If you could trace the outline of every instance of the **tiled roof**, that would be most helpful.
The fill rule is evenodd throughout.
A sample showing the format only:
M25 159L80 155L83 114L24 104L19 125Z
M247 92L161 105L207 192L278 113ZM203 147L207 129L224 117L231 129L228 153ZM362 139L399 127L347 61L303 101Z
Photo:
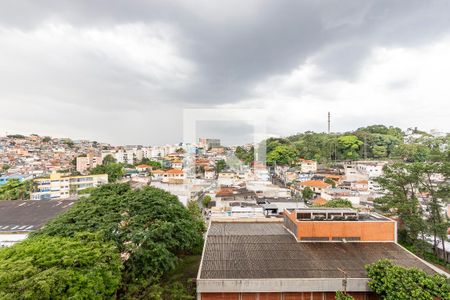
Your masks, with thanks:
M312 187L325 188L330 187L331 185L319 180L310 180L299 183L302 186L307 186Z

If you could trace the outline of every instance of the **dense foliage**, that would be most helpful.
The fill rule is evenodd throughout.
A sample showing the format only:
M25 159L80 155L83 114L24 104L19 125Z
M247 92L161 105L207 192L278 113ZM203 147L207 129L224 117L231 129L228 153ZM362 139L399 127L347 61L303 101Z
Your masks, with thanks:
M35 235L40 236L53 236L72 237L81 232L101 232L108 241L114 242L124 261L124 266L122 274L122 287L120 293L124 295L132 295L132 298L139 298L142 288L146 289L155 285L164 274L175 268L179 256L186 255L199 252L202 246L202 233L204 229L204 225L200 217L193 215L178 201L177 197L159 189L148 187L141 189L133 190L126 184L110 184L91 191L90 196L77 202L75 206L68 211L49 223Z
M329 200L327 203L323 205L324 207L337 208L352 208L352 202L346 199L339 198L336 198Z
M111 162L106 164L98 165L90 170L90 174L108 174L108 182L113 183L123 177L124 173L124 168L123 164Z
M30 199L30 193L32 186L32 180L21 181L17 179L10 179L4 185L0 185L0 200L26 200Z
M437 251L437 245L439 238L443 243L447 238L447 230L449 223L443 212L443 208L449 202L450 192L449 182L450 176L450 162L446 160L438 162L395 163L384 167L384 175L377 180L385 191L384 196L376 200L376 207L385 212L394 214L398 217L399 221L400 240L413 245L420 250L424 245L424 236L429 235L433 237L434 241L434 250ZM440 180L433 180L433 178L440 178Z
M150 166L154 169L161 169L162 167L161 163L156 161L151 160L147 158L143 158L140 162L135 165L144 164Z
M113 243L103 241L95 234L80 233L72 238L43 236L29 239L12 247L0 249L0 299L100 299L111 298L115 293L121 281L121 264L119 252Z
M216 161L215 166L215 172L218 173L219 173L226 169L227 166L225 160L221 159L221 160Z
M450 299L450 286L445 277L438 275L429 275L423 271L415 268L408 269L394 265L388 260L381 260L373 264L366 266L367 273L370 279L369 286L372 290L386 300L404 300L415 299L419 300Z
M305 200L311 200L314 196L315 194L313 190L309 187L305 187L304 189L303 187L302 194L302 198Z
M321 133L309 132L301 133L284 138L270 138L264 141L266 143L267 159L268 164L291 165L301 158L316 160L322 164L333 160L360 159L396 159L409 162L436 160L450 144L450 135L442 137L435 137L416 129L409 129L405 132L396 127L380 125L372 125L344 133ZM248 164L253 160L253 150L247 151L241 147L237 147L235 153L240 160Z
M351 296L341 291L337 291L335 297L336 300L352 300L355 299Z

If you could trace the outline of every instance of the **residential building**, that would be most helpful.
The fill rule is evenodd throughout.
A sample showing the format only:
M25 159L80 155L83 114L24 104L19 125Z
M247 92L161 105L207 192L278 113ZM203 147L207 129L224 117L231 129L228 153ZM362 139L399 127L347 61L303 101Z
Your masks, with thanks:
M184 182L185 176L183 170L175 169L171 169L164 172L161 179L163 183L170 183L179 184Z
M361 173L366 175L370 178L374 178L383 175L383 168L387 163L388 162L380 161L360 161L356 162L356 170Z
M90 153L84 157L80 157L80 156L76 158L76 169L79 173L84 174L90 169L95 167L100 164L102 164L102 157L100 156L95 156L94 154Z
M353 205L360 205L361 201L361 196L360 192L354 191L348 189L340 188L329 188L323 190L320 196L323 198L328 201L334 199L338 198L350 201Z
M104 174L81 176L65 176L56 172L51 174L49 178L44 178L34 179L34 189L31 194L31 200L42 200L65 199L75 196L80 191L87 188L96 187L100 185L108 183L108 175Z
M313 192L317 194L321 194L324 190L331 187L331 185L322 181L316 180L308 180L299 183L300 189L302 190L307 187L309 187Z
M218 174L218 182L217 182L219 186L223 185L227 186L228 185L232 185L234 184L236 179L237 179L237 175L235 172L231 171L223 171Z
M148 165L144 164L141 164L136 166L136 170L139 172L144 172L151 171L152 169L152 167Z
M208 150L212 148L220 147L221 145L220 139L201 138L200 138L199 141L199 146L204 148Z
M303 173L313 173L317 172L317 162L312 160L301 159L300 162L300 166L302 174Z
M204 176L205 179L211 180L215 179L215 172L214 168L210 167L206 167L205 169Z
M171 162L171 167L174 169L179 169L179 170L183 169L183 161L179 160L175 160Z
M0 186L5 184L10 180L17 180L21 182L26 181L24 180L32 179L32 176L25 176L18 174L14 174L16 175L0 176Z

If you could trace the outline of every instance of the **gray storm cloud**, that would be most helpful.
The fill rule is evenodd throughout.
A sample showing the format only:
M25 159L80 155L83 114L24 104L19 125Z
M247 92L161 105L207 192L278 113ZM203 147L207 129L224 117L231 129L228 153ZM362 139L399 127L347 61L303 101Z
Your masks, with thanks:
M343 83L361 81L369 65L373 65L374 48L395 48L416 49L442 41L450 35L450 7L447 1L226 1L219 2L203 1L7 1L0 2L0 67L5 71L0 74L0 104L10 109L0 111L0 130L62 135L91 138L116 143L142 143L149 144L179 142L182 138L181 109L186 108L207 108L228 105L250 105L268 109L276 101L280 116L285 106L290 111L298 101L299 114L305 114L305 103L320 117L323 112L313 108L330 102L328 110L341 104L331 91L344 89ZM313 65L316 71L312 77L322 90L310 92L303 79L286 90L275 78L289 75L305 65ZM278 119L269 124L271 133L287 134L313 128L318 122L305 117L280 120L287 123L280 127ZM363 125L365 109L342 116L343 130ZM407 124L414 127L420 107L417 103L417 114L401 123L395 117L387 118L380 109L380 120L403 126ZM408 89L409 85L394 84L413 81L408 78L394 78L390 86L396 86L395 90ZM287 99L293 89L298 100ZM235 135L239 132L231 126L228 135ZM226 137L224 129L216 133ZM319 98L328 91L331 96Z

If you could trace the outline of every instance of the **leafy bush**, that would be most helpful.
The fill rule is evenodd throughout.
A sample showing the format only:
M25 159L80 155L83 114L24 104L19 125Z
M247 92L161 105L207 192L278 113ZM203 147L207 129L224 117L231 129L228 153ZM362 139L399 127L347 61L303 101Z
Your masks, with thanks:
M103 299L113 297L121 281L121 266L120 255L113 243L102 241L99 236L89 233L79 233L72 238L43 236L32 238L8 248L0 249L0 299Z
M350 201L346 199L338 198L334 198L336 199L332 199L325 204L324 207L339 208L351 208L353 207L351 201Z
M408 269L394 265L388 259L384 259L372 264L365 266L370 279L369 284L370 288L384 299L391 300L404 300L415 299L419 300L450 299L450 286L445 277L438 275L429 275L423 271L415 268Z

